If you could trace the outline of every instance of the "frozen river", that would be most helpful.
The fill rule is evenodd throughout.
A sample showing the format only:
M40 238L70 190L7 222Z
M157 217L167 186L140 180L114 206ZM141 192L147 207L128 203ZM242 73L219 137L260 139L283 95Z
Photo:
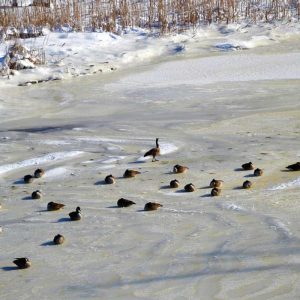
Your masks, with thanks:
M0 97L0 167L1 201L0 221L3 231L0 235L0 298L5 300L26 299L233 299L273 300L296 299L300 297L300 239L299 202L300 172L286 172L285 166L300 160L300 97L300 56L298 40L292 40L271 49L265 47L249 50L188 57L137 68L128 72L93 76L27 87L3 88ZM141 157L152 146L158 136L163 155L154 163ZM44 168L46 173L44 177L26 185L21 181L24 175L32 173L38 166ZM209 183L214 178L224 180L224 187L219 197L210 197ZM265 172L262 177L252 177L252 171L239 171L241 164L251 161ZM14 257L29 257L33 266L26 270L16 270L12 262ZM68 222L67 215L77 207L81 206L83 217L80 222ZM44 211L49 201L65 203L66 207L57 213ZM156 212L143 212L143 206L150 201L159 202L164 206ZM137 205L127 208L116 208L116 201L122 197L135 201ZM133 179L123 179L122 175L127 168L138 169L142 174ZM57 233L65 235L66 241L62 246L52 246L51 241ZM175 164L187 165L190 170L185 174L173 174L172 169ZM109 173L117 177L116 185L104 185L102 181ZM30 194L38 188L45 194L41 200L30 200ZM249 190L239 189L246 178L254 182L253 188ZM194 193L182 192L184 185L191 182L197 187ZM167 187L170 181L176 178L180 181L180 188L174 190Z

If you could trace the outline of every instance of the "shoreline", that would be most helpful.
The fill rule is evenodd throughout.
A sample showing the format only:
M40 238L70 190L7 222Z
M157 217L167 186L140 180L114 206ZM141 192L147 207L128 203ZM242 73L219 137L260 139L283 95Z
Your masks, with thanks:
M172 60L183 59L194 57L206 57L218 55L225 55L231 52L247 51L247 49L258 49L262 47L275 47L289 39L298 39L300 35L300 26L299 22L284 24L277 23L273 24L254 25L244 24L230 24L226 27L214 25L199 28L195 30L189 30L181 34L174 34L158 37L145 30L139 29L131 30L124 34L120 35L104 32L100 33L68 32L51 32L45 29L45 36L30 39L20 40L21 44L29 49L41 49L45 53L46 61L46 66L30 65L32 69L13 71L15 75L10 75L8 79L4 77L0 78L0 86L24 86L48 81L68 79L84 76L90 76L101 73L106 74L120 70L129 70L139 66ZM6 49L13 42L9 41L0 45L0 63Z

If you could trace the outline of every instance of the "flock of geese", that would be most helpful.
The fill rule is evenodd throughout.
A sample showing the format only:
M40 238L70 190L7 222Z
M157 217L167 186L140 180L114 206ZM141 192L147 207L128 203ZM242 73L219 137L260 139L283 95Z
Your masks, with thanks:
M214 179L210 182L211 192L211 196L220 196L223 184L223 180ZM160 148L158 142L159 138L156 138L156 146L145 153L143 157L152 156L152 162L159 161L156 157L160 155ZM45 174L45 170L40 168L34 171L34 175L24 175L24 183L29 184L33 182L35 178L40 178ZM25 269L31 267L31 261L25 257L17 258L12 262L20 269ZM255 168L252 162L248 162L241 166L243 170L254 170L253 176L263 176L263 169ZM69 215L71 221L80 221L82 216L80 207L77 207L75 211L70 212ZM159 203L153 202L147 202L144 207L144 211L151 211L156 210L163 205ZM47 211L54 211L62 209L65 205L60 203L50 202L47 205ZM127 199L121 198L117 202L117 207L128 207L137 203ZM175 174L186 173L190 168L178 164L173 167L173 171ZM135 170L127 169L122 176L125 178L132 178L141 173ZM59 234L53 238L53 243L57 245L64 243L65 239L63 235ZM104 180L106 184L115 184L116 178L112 175L107 175ZM286 168L292 171L300 171L300 162L287 166ZM184 187L185 192L194 192L196 188L191 182ZM38 199L42 198L42 192L37 190L32 193L32 199ZM247 180L242 183L242 188L247 189L252 188L252 181ZM179 181L175 179L169 183L170 188L179 188ZM0 226L0 232L3 230Z

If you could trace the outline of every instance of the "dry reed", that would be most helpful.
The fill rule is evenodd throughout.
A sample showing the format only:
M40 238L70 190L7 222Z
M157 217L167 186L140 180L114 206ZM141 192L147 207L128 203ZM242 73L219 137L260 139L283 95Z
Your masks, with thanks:
M180 31L203 24L220 23L231 23L246 20L250 22L255 23L260 21L269 22L276 20L290 20L292 17L300 19L300 5L298 0L92 0L88 1L72 0L35 0L35 6L30 6L12 7L10 2L4 2L4 6L0 7L0 28L14 27L18 29L31 28L40 28L47 25L51 30L66 25L76 31L89 30L100 30L113 32L117 32L120 28L137 27L152 29L157 29L162 33L173 31Z

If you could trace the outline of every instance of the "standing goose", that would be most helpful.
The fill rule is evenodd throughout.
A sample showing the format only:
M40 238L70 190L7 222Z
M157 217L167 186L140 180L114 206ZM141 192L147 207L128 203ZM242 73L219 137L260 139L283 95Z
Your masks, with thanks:
M156 138L156 147L151 149L147 152L144 155L144 157L148 156L152 156L153 157L152 162L159 161L156 159L157 158L155 157L160 155L160 148L158 142L159 138Z
M123 175L124 178L130 178L134 177L138 174L141 174L139 171L127 169Z
M70 213L69 214L71 221L77 221L81 219L81 211L80 207L78 207L75 209L77 210Z
M287 166L286 168L292 171L300 171L300 162L297 162L297 163Z
M31 265L31 263L28 258L24 257L25 258L17 258L12 262L17 265L19 269L25 269L30 267Z
M173 168L173 172L176 173L186 173L189 168L185 166L182 166L177 164L177 166L176 164Z

